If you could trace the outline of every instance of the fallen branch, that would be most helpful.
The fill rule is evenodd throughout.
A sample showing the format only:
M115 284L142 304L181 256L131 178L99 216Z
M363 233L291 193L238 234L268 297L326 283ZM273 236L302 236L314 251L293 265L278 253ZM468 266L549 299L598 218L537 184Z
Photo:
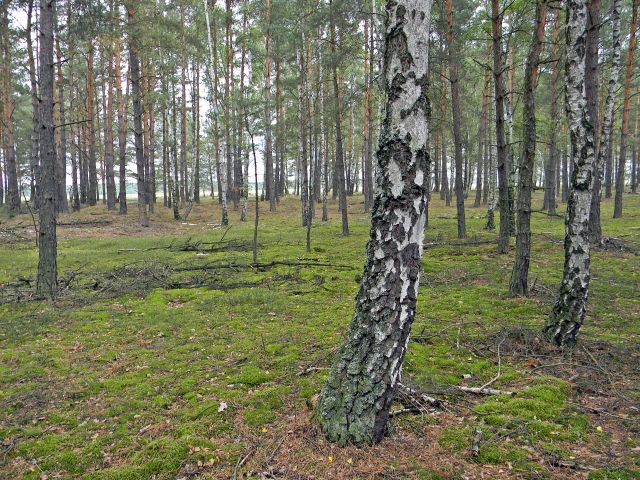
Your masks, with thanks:
M450 387L459 390L466 393L470 393L480 395L500 395L515 396L517 392L496 389L490 388L474 387L458 386Z
M423 405L427 405L431 407L440 408L443 406L443 401L427 395L402 383L398 383L397 387L397 391L401 396L403 395L411 401L409 402L420 407ZM399 402L404 403L401 398Z
M481 428L476 428L474 438L470 449L473 456L478 456L480 452L480 444L482 441L484 435L483 430L479 429Z
M500 348L506 337L503 337L501 341L499 343L497 347L498 365L498 370L496 376L494 377L479 388L480 391L486 390L489 387L496 381L500 378L501 374L501 361Z
M60 222L57 222L56 226L63 227L87 226L108 225L114 222L110 220L88 220L86 221Z
M334 264L323 262L302 262L280 261L271 261L273 262L257 263L249 263L243 264L237 263L194 265L174 268L173 271L193 271L206 270L233 269L243 269L241 268L258 269L271 268L277 266L317 267L330 267L337 268L354 269L354 266Z
M236 465L234 469L233 476L233 480L236 480L238 477L238 471L254 451L255 447L252 446L244 457L240 456Z

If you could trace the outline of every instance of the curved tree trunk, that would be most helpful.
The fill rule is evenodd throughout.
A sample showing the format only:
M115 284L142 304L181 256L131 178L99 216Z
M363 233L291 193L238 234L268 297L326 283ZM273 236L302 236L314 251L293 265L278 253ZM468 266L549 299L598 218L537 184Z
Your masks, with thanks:
M431 0L390 0L387 4L386 46L383 79L388 101L381 132L377 157L378 167L376 196L373 205L372 222L363 277L356 303L356 310L348 330L346 342L342 345L318 403L317 412L323 430L331 441L344 445L351 442L358 445L381 441L385 433L391 404L399 377L416 308L427 196L424 179L428 172L427 75Z
M524 80L523 113L523 151L519 170L518 181L517 224L515 260L511 278L509 290L512 295L528 295L528 276L531 248L531 198L533 186L533 172L535 165L536 143L535 92L537 84L539 58L543 47L547 9L546 0L537 0L536 5L536 27L533 34L527 59Z
M565 249L564 271L558 299L544 329L545 334L557 345L571 345L575 343L577 333L585 317L590 277L590 242L588 225L593 185L595 156L594 147L594 130L589 118L584 88L585 76L585 45L587 28L587 0L567 0L567 26L566 103L571 145L571 161L574 166L571 189L567 207L564 245Z

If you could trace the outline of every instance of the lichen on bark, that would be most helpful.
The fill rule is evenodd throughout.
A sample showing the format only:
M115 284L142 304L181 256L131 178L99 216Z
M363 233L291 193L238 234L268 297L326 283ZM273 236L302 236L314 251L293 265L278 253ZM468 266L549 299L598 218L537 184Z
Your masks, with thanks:
M350 443L359 445L379 442L384 435L395 388L397 384L415 313L418 290L427 197L428 147L428 40L432 0L400 0L388 2L383 75L388 102L382 127L377 154L378 169L376 194L372 211L372 221L362 282L356 300L355 312L318 403L317 416L323 430L329 439L343 445Z
M587 17L587 0L567 0L567 20L566 105L570 135L573 170L571 179L572 185L568 201L565 223L565 237L564 246L565 252L564 271L558 298L544 329L545 334L557 345L573 345L585 317L590 277L590 242L588 225L593 190L595 157L594 144L594 127L591 123L587 109L584 85L585 79L585 52Z

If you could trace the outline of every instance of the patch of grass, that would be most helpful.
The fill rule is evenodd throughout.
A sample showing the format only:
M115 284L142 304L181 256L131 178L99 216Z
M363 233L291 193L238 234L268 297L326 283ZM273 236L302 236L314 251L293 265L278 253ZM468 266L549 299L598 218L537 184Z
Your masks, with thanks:
M362 269L370 217L362 213L361 198L353 197L349 204L351 236L341 237L336 204L331 204L330 223L314 222L311 253L305 251L305 230L299 226L299 202L292 198L282 199L277 212L261 213L259 261L295 261L330 263L339 267L277 266L269 269L235 268L219 271L165 272L175 266L252 263L251 252L240 249L200 254L157 247L200 241L219 242L224 232L205 226L220 217L217 201L194 206L188 226L172 221L170 211L157 207L149 229L135 229L135 213L123 218L96 206L61 219L108 219L109 227L60 230L59 261L61 276L80 271L68 290L54 303L27 300L0 304L0 438L14 444L0 468L0 478L75 478L102 479L178 478L188 464L203 478L230 478L239 458L250 453L247 469L259 470L275 450L273 465L294 458L286 467L296 467L301 476L329 477L332 470L327 458L339 456L313 428L299 428L300 419L312 416L308 405L322 387L333 354L353 313L353 303ZM351 451L340 463L370 474L371 465L396 465L398 470L422 479L460 478L497 468L525 477L552 476L544 456L571 457L574 449L587 448L593 456L606 456L615 432L610 424L601 433L595 428L607 419L594 419L567 402L580 393L567 379L543 376L503 350L499 377L491 386L517 392L515 397L471 397L446 390L452 385L482 386L498 373L496 346L502 333L515 325L540 329L551 307L551 300L541 295L514 299L506 293L513 255L497 255L493 244L457 246L454 210L434 198L425 243L442 243L425 249L418 308L403 371L406 378L424 390L470 408L454 411L461 422L442 415L403 416L393 420L390 436L378 449ZM639 287L640 256L595 249L592 261L592 286L583 339L596 338L630 349L640 333ZM562 271L562 247L548 239L563 240L563 220L535 214L531 225L534 233L530 279L554 292ZM17 291L6 285L19 277L34 279L38 255L32 243L0 245L0 292ZM640 196L628 196L624 219L611 220L608 200L603 205L603 232L640 244L640 231L633 229L640 207ZM591 479L637 479L638 459L627 451L640 444L637 434L631 432L619 465L591 473ZM484 231L484 209L469 210L467 229L477 240L493 240L496 233ZM224 240L252 241L252 222L239 222L238 212L231 212L232 226ZM484 431L479 456L468 453L477 427ZM456 467L440 470L421 455L432 447L438 464L450 463ZM409 451L387 461L383 457L387 444ZM492 333L496 345L478 341Z

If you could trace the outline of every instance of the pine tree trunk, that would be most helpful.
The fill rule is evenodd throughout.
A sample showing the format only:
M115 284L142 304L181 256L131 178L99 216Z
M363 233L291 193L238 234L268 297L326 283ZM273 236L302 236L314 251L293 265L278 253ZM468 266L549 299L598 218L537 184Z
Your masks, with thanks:
M119 183L119 194L118 198L119 206L119 212L122 216L127 214L126 189L126 151L127 129L125 110L125 103L122 90L121 61L121 46L120 41L117 37L115 40L115 79L116 91L117 113L118 135Z
M126 7L128 16L128 24L130 29L129 44L129 57L131 72L131 90L133 106L134 132L135 155L136 159L137 189L137 194L139 221L140 226L145 227L149 227L149 222L147 214L145 176L142 115L142 98L140 84L140 66L139 62L137 40L133 32L135 28L135 16L136 10L132 3L128 3Z
M566 217L565 252L564 272L558 299L543 331L557 345L575 345L576 336L585 316L590 277L590 242L588 225L593 185L595 156L594 145L594 130L589 118L586 95L584 90L585 74L585 47L588 15L587 0L567 0L567 22L566 105L571 145L571 160L575 170L572 176L572 188L569 194Z
M551 77L550 91L551 101L550 110L551 128L549 136L549 152L548 159L545 165L545 179L544 183L545 189L545 205L550 215L556 215L556 185L557 169L559 153L557 145L558 109L558 85L560 81L561 75L560 46L561 20L561 10L555 10L553 27L551 57L554 62Z
M108 210L115 210L116 192L115 182L114 161L113 124L113 44L109 40L108 56L109 54L107 72L108 78L106 83L107 89L105 131L105 150L104 154L106 173L106 201Z
M637 161L637 152L639 116L640 102L640 92L636 92L636 98L635 119L634 134L632 140L632 153L631 176L631 191L633 194L637 193L638 176Z
M264 112L265 122L264 126L265 132L265 149L264 153L265 171L265 185L271 213L276 210L276 200L273 169L271 123L272 119L271 110L271 70L270 47L271 26L270 5L270 0L265 0L265 23L266 27L265 38L265 59L264 82Z
M226 0L226 46L225 79L225 100L224 104L225 108L225 147L226 169L226 182L229 188L225 188L227 195L227 199L231 199L234 205L234 209L237 209L237 200L231 187L234 185L233 172L232 168L233 164L231 140L231 127L232 123L231 112L231 84L233 72L232 26L232 0Z
M539 58L543 47L547 9L546 0L536 0L536 23L527 58L524 81L523 110L523 149L519 171L518 199L515 260L512 273L509 290L512 295L528 295L528 275L531 251L531 197L533 189L533 173L535 165L536 143L536 122L535 91L537 86Z
M335 165L335 170L334 175L336 176L340 209L342 221L342 235L345 236L349 235L345 177L345 170L341 119L342 109L338 79L336 51L337 49L337 41L336 28L333 22L333 12L331 13L330 40L330 46L333 57L332 62L333 92L334 90L334 111L336 142ZM331 0L330 5L332 6Z
M507 146L505 142L504 115L505 96L503 74L502 45L502 14L499 0L491 0L492 12L493 71L495 96L495 131L497 147L498 193L498 200L500 215L500 224L498 242L498 253L504 254L508 252L510 231L511 205L509 194L509 167Z
M631 91L634 62L634 56L637 43L636 36L638 9L639 0L633 0L632 7L632 14L630 28L630 33L624 89L623 105L618 162L616 180L616 189L614 203L614 211L613 218L622 218L622 198L625 184L626 154L627 141L629 126L629 116L631 97Z
M172 85L171 94L172 92L172 151L173 173L171 180L172 204L174 220L180 220L179 206L180 192L179 170L177 138L177 110L178 108L176 98L176 90L175 85Z
M53 29L55 14L55 0L40 0L40 22L39 26L40 48L39 54L40 144L42 172L40 198L38 241L39 254L36 291L40 295L50 298L55 297L58 291L57 278L56 198L56 183L55 179L56 163L56 155L54 139L54 65L53 54L54 42Z
M67 197L66 180L67 137L67 131L65 111L64 92L64 79L62 71L63 56L61 51L59 35L57 34L55 38L57 73L57 87L58 93L57 100L57 104L59 115L59 127L55 129L59 134L59 147L57 151L56 178L56 207L58 212L69 212ZM57 24L55 20L55 30L58 31Z
M87 168L84 173L87 177L87 195L86 202L91 206L96 205L98 192L97 167L96 142L95 113L95 79L93 66L94 60L94 48L91 42L87 54L87 94L86 99L87 105L88 127L88 151Z
M427 196L424 179L428 172L428 108L427 86L429 31L431 0L399 1L387 2L386 50L383 79L388 101L379 141L376 197L373 205L371 230L363 276L354 315L318 403L317 414L323 430L329 439L342 445L352 443L359 445L379 442L385 434L390 408L400 373L416 308Z
M31 202L36 210L39 208L39 203L37 190L40 188L40 182L39 173L40 169L39 160L40 156L39 149L39 128L40 124L39 113L38 87L32 36L32 20L34 0L30 0L28 5L27 22L26 32L25 30L27 48L29 71L31 96L32 114L31 149L30 164L32 177L31 182Z
M486 139L487 122L489 95L489 71L485 69L483 85L482 108L478 140L477 174L476 179L476 192L474 206L476 208L480 207L482 196L482 175L483 163L484 146Z
M9 0L3 2L0 12L0 51L2 58L0 76L0 90L2 109L2 126L5 168L7 204L11 215L19 213L21 203L18 182L17 163L15 147L14 124L13 116L14 108L12 93L12 73L11 68L12 62L11 53L12 47L9 36Z
M589 219L589 237L594 244L600 242L602 234L601 227L601 186L603 171L606 165L610 183L611 162L613 149L612 137L615 108L615 100L619 77L621 58L621 41L620 24L621 0L614 0L612 4L611 22L612 28L612 52L611 71L607 89L607 94L603 110L603 118L596 157L595 168L594 188ZM591 114L595 117L595 106L591 105L592 110ZM593 86L590 90L593 96Z
M451 91L451 99L453 127L454 154L455 170L455 187L457 218L457 234L460 239L466 238L466 233L464 201L462 143L461 124L460 101L458 71L457 58L458 53L454 39L453 6L452 0L446 0L447 18L447 33L449 76Z

